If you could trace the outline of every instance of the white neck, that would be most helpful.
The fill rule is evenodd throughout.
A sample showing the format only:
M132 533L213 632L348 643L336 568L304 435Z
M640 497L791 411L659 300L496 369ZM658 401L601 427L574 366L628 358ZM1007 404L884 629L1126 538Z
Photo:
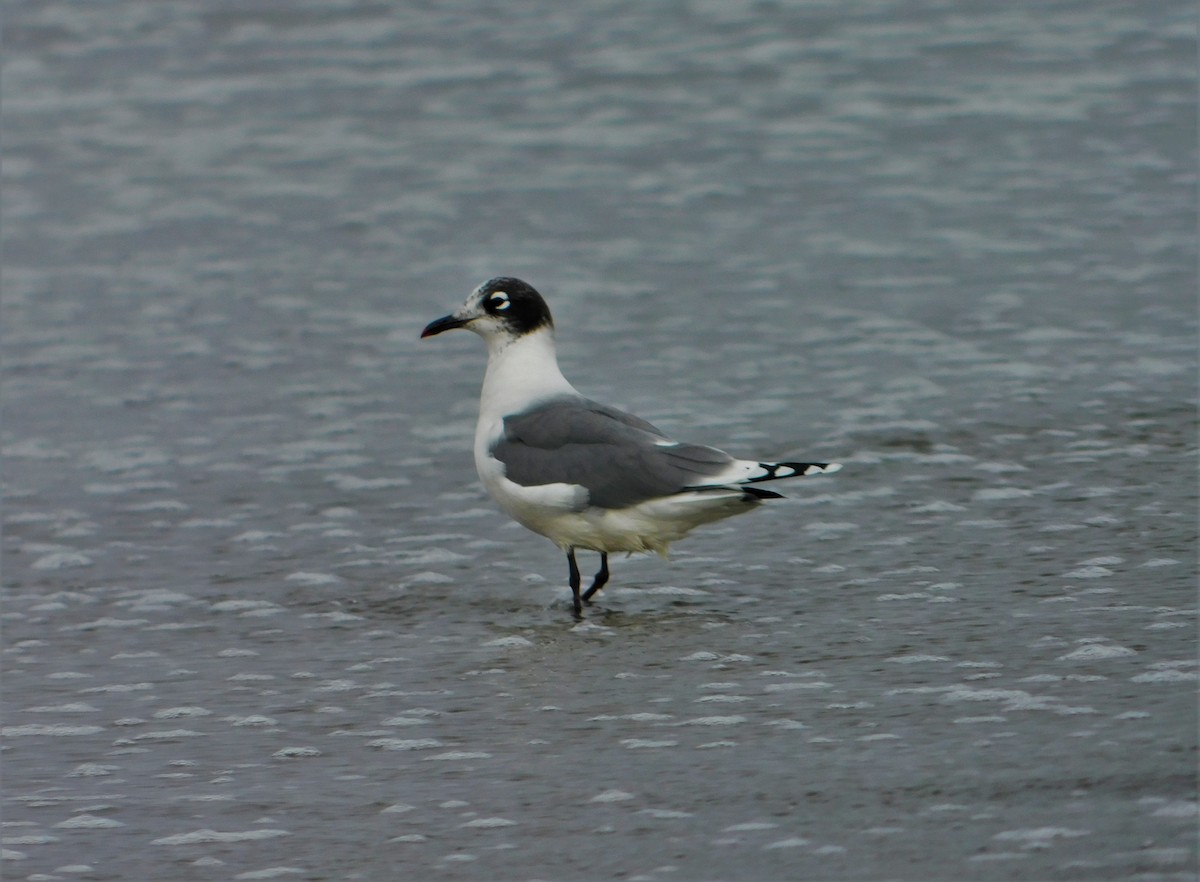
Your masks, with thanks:
M504 335L487 336L488 360L481 396L480 423L490 423L525 409L532 403L565 394L579 394L562 374L558 365L552 329L544 328L515 338Z

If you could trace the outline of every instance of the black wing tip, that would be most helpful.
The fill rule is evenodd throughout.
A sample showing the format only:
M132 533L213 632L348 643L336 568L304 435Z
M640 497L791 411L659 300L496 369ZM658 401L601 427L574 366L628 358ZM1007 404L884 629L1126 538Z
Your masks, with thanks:
M745 496L761 500L766 499L785 498L783 494L776 492L755 487L747 486L738 487Z
M764 470L765 474L743 480L733 484L713 485L692 485L681 488L680 492L695 491L737 490L743 493L743 499L760 499L785 498L783 494L759 488L751 485L766 481L831 473L839 470L843 467L838 463L791 462L757 463Z
M841 463L798 462L761 463L757 464L767 473L750 479L748 483L753 483L786 478L810 476L838 472L842 467Z

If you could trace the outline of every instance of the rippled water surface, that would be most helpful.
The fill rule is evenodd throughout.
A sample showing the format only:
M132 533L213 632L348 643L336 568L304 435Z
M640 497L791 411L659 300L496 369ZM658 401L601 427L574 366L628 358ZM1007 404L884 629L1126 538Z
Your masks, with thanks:
M1194 879L1196 874L1195 10L1183 3L735 2L653 3L47 2L10 5L4 51L4 877L8 879L199 880L784 880ZM571 619L561 553L498 515L478 486L469 451L484 353L470 334L415 339L482 279L502 272L529 279L555 310L564 370L586 394L634 410L675 434L749 456L839 458L841 474L791 484L790 499L699 532L661 559L614 560L614 579L581 625Z

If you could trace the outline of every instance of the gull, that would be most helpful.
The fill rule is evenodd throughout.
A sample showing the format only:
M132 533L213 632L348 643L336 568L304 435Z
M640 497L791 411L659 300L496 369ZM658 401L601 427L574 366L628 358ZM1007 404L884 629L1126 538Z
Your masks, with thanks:
M510 277L495 277L478 286L454 313L430 322L421 333L422 339L463 327L483 337L489 351L474 442L474 462L484 488L506 514L528 529L552 540L567 556L575 619L609 579L608 554L656 552L665 557L669 545L701 525L753 510L764 500L783 496L760 486L763 482L835 472L840 464L812 462L762 462L738 459L716 448L676 441L645 420L586 398L567 381L558 365L551 314L542 296L526 282ZM582 593L576 549L599 552L601 566L589 588Z

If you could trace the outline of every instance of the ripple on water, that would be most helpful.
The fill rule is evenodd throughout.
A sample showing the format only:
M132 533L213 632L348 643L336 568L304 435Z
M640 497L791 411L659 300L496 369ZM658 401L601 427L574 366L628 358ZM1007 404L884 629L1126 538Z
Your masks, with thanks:
M258 829L243 831L228 831L222 832L210 829L201 829L192 832L177 834L152 840L150 844L167 846L186 845L209 843L231 843L266 840L291 835L289 831L278 829Z

